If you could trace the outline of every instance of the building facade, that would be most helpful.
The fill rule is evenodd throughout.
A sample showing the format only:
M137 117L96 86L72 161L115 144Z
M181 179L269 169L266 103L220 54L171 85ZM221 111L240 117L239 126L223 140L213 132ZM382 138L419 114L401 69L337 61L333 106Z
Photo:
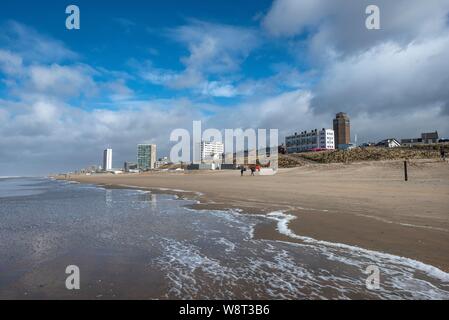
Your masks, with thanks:
M137 156L137 161L138 169L142 171L146 171L150 170L155 169L156 157L156 145L152 144L140 144L138 145Z
M163 166L171 164L170 163L170 159L168 157L165 157L158 159L155 164L155 168L157 169Z
M138 165L135 163L129 162L125 162L124 165L124 170L125 172L129 172L134 170L138 170Z
M347 114L342 112L341 112L336 115L336 117L333 121L333 126L335 137L335 146L338 150L339 146L348 145L350 144L350 120Z
M294 153L310 151L317 150L334 150L335 146L334 131L331 129L323 129L321 130L316 129L309 132L305 131L301 132L300 134L296 133L293 135L285 137L285 142L287 153Z
M103 153L103 171L111 171L112 169L112 149L105 149Z
M420 138L403 139L401 140L401 144L405 146L411 146L417 144L434 144L439 142L439 136L437 131L433 132L427 133L422 133Z
M200 145L200 157L201 163L221 162L223 157L224 149L224 144L220 142L202 141Z

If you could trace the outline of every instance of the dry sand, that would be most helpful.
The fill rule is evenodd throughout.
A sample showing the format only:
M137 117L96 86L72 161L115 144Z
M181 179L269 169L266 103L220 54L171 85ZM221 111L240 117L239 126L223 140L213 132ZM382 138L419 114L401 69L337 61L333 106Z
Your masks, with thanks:
M274 176L259 176L251 177L248 172L244 177L240 177L240 171L233 171L170 173L166 172L135 175L113 175L71 176L70 179L84 183L104 184L112 186L125 185L149 188L161 188L178 189L201 193L201 195L189 194L189 197L199 198L202 204L197 208L240 208L247 212L265 213L278 210L294 215L298 218L291 221L289 227L296 234L322 240L347 244L407 257L433 265L449 272L449 164L435 160L414 160L409 165L409 182L403 180L403 163L399 161L367 162L350 164L312 165L298 168L282 169ZM276 231L274 223L272 227L256 230L255 236L267 239L287 239Z

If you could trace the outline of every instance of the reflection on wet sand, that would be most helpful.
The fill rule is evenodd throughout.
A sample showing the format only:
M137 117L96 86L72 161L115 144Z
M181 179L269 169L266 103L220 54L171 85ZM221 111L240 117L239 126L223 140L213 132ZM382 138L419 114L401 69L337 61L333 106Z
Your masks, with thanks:
M193 202L171 195L155 194L148 191L103 188L41 179L33 182L44 193L36 195L2 197L0 205L0 255L7 258L0 260L0 298L123 299L135 298L147 299L310 299L449 298L449 275L431 266L408 259L353 247L317 241L294 234L288 227L291 217L281 212L268 215L244 215L236 211L210 210L197 211L186 207ZM301 239L300 243L254 239L254 229L265 226L275 228L286 236ZM66 265L78 265L81 271L81 290L75 292L64 289ZM381 271L381 285L379 290L367 290L365 269L371 265L377 265ZM15 185L20 195L20 185L31 185L24 182Z

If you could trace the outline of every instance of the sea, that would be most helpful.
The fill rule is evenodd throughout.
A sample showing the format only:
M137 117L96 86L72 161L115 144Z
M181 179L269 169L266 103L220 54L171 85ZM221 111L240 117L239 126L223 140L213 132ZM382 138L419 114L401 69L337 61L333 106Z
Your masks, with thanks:
M294 217L281 211L268 214L245 214L238 210L193 210L190 205L196 202L183 196L135 189L112 189L45 178L0 177L0 299L290 299L449 299L449 274L435 267L411 259L342 244L321 241L295 234L289 227L289 223ZM284 241L262 239L254 237L254 230L262 225L282 234ZM71 275L68 266L76 266L79 271L79 289L69 290L65 284Z

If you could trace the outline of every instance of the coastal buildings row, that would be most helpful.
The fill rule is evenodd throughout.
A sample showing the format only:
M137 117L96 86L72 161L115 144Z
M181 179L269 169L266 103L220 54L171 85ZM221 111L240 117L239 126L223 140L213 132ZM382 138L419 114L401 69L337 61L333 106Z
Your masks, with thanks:
M432 144L445 143L449 142L447 139L440 139L437 131L434 132L426 133L422 133L420 138L412 138L402 139L400 141L394 138L385 139L377 143L365 143L361 145L363 147L374 146L392 148L404 146L402 147L410 147L422 145L428 145Z
M409 146L423 144L431 144L438 143L439 141L439 136L437 131L433 132L427 133L422 133L420 138L415 138L403 139L401 140L401 144L405 146Z
M124 171L127 173L139 173L141 170L140 171L139 166L137 163L129 162L125 162L123 168L124 166ZM164 158L159 158L158 160L154 162L154 168L157 169L158 169L166 165L172 164L171 163L168 157L162 157Z
M298 153L302 152L332 150L338 149L343 150L351 149L355 147L351 142L351 124L349 116L345 113L339 112L333 120L333 129L326 129L297 132L285 138L285 145L281 145L278 149L279 153ZM108 148L103 151L103 161L102 166L94 166L83 170L89 173L108 172L119 173L123 172L134 173L143 172L163 167L172 164L168 157L157 159L157 146L154 144L139 144L137 147L137 162L125 162L123 168L118 170L113 168L112 149ZM225 164L225 152L223 142L203 141L198 146L200 161L200 165L196 165L190 164L191 169L220 169L227 168L232 169L236 168L239 162L236 154L232 155L235 164ZM422 133L420 138L403 139L400 141L394 138L385 139L377 143L363 143L359 147L366 147L373 146L391 148L449 142L444 139L440 139L437 131L434 132ZM248 155L248 151L245 151L244 160ZM272 153L267 150L267 156Z
M333 120L333 129L325 129L319 130L315 129L309 132L305 131L285 137L285 152L290 153L295 153L311 151L334 150L332 149L346 150L351 149L357 146L351 142L351 122L349 116L343 112L339 112ZM439 139L438 131L427 133L422 133L420 138L404 139L400 141L394 138L385 139L377 143L365 143L359 146L364 147L373 146L390 148L394 148L404 146L409 146L431 144L446 142L444 139Z
M123 169L118 170L113 168L113 162L112 153L113 155L112 149L108 148L103 151L103 164L100 171L107 172L111 172L118 173L123 170L126 172L139 172L151 170L156 168L157 164L156 153L157 155L157 148L155 144L139 144L137 147L137 163L129 162L124 163Z
M349 149L354 147L351 143L350 117L345 113L341 112L337 113L333 123L333 129L328 129L324 128L320 130L316 129L309 132L305 131L288 136L285 139L285 147L287 153L294 153L312 151L343 149Z

